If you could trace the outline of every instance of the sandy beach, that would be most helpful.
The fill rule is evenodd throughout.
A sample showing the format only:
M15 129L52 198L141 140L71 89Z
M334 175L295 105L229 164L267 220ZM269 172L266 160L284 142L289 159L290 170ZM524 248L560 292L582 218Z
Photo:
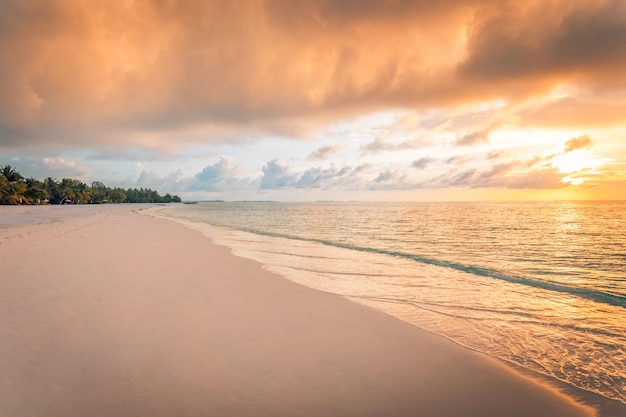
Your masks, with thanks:
M592 410L553 388L496 361L370 308L290 282L263 269L259 264L233 256L226 248L214 245L207 237L180 224L140 213L138 204L108 206L0 207L0 370L0 416L447 416L570 417L595 415Z

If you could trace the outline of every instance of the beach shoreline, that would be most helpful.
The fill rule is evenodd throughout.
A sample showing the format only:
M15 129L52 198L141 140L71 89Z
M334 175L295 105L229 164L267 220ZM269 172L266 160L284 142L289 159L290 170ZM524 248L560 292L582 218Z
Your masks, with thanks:
M600 393L587 390L538 372L525 368L514 362L500 358L495 359L518 372L523 376L544 384L549 388L574 399L578 402L589 405L600 416L605 416L609 417L626 415L626 405L615 399L606 396ZM218 245L229 248L235 256L254 260L263 264L265 269L284 278L300 284L324 292L328 291L317 285L312 285L309 279L303 280L297 277L297 272L287 268L277 268L273 265L265 265L261 260L249 255L247 251L235 250L236 246L230 246L228 239L223 239L224 232L229 235L234 231L215 225L174 215L169 212L168 207L155 207L143 213L176 222L198 231ZM401 315L395 315L376 305L365 302L357 297L345 296L351 301L359 304L388 314L395 319L400 319L414 326L418 329L435 335L459 346L486 356L491 359L494 357L485 352L462 343L445 335L421 326L409 320L405 320ZM216 235L220 237L216 243Z
M0 349L0 364L6 375L0 382L0 415L131 415L135 416L186 415L320 415L555 416L591 416L599 398L582 392L574 395L578 402L551 386L497 361L368 307L288 281L263 269L260 264L235 256L196 231L170 220L143 214L145 205L113 205L109 206L1 208L0 261L3 265L0 337L7 342Z

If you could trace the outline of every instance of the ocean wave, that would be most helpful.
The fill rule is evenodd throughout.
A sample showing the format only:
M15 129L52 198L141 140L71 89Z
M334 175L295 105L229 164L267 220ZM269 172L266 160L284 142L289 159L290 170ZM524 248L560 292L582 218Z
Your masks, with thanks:
M626 308L626 297L618 294L565 285L560 283L507 274L500 271L479 266L464 264L446 260L435 259L414 254L369 247L357 246L323 239L307 238L292 235L276 233L255 229L242 229L241 231L269 237L275 237L308 242L313 242L344 249L366 252L408 259L424 264L432 265L456 270L477 276L496 279L508 282L556 292L568 294L619 307Z

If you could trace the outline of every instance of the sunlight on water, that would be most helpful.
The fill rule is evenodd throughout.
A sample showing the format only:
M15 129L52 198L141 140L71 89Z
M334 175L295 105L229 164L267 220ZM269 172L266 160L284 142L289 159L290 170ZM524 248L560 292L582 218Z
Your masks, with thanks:
M420 327L448 337L458 343L587 390L626 402L626 329L624 316L626 304L626 241L622 232L626 217L626 204L620 203L511 203L347 204L229 203L167 208L170 215L219 226L201 226L217 243L231 247L235 254L260 261L268 269L310 287L343 295L355 301L375 307Z

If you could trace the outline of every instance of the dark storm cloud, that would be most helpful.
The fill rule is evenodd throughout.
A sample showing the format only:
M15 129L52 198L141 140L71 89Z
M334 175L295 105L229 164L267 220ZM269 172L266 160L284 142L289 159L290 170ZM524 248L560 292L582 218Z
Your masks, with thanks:
M73 147L112 146L171 150L192 143L245 142L268 133L296 138L305 125L309 129L360 114L391 109L418 109L464 105L496 99L514 100L547 93L556 85L569 82L590 88L626 86L626 3L620 1L567 2L558 0L525 2L476 0L403 0L291 1L284 0L216 1L167 1L99 2L76 0L3 0L0 9L0 149L15 149L42 146ZM470 133L459 138L459 144L481 143L487 136ZM604 105L609 113L617 114L616 108L624 108L622 99ZM562 121L573 117L566 111L552 115Z
M457 68L461 77L468 80L481 79L498 84L498 80L573 75L596 77L603 73L613 74L613 83L624 85L624 77L615 77L623 70L626 63L626 3L620 0L578 2L527 2L511 5L486 13L484 18L479 18L479 23L469 31L468 58Z

